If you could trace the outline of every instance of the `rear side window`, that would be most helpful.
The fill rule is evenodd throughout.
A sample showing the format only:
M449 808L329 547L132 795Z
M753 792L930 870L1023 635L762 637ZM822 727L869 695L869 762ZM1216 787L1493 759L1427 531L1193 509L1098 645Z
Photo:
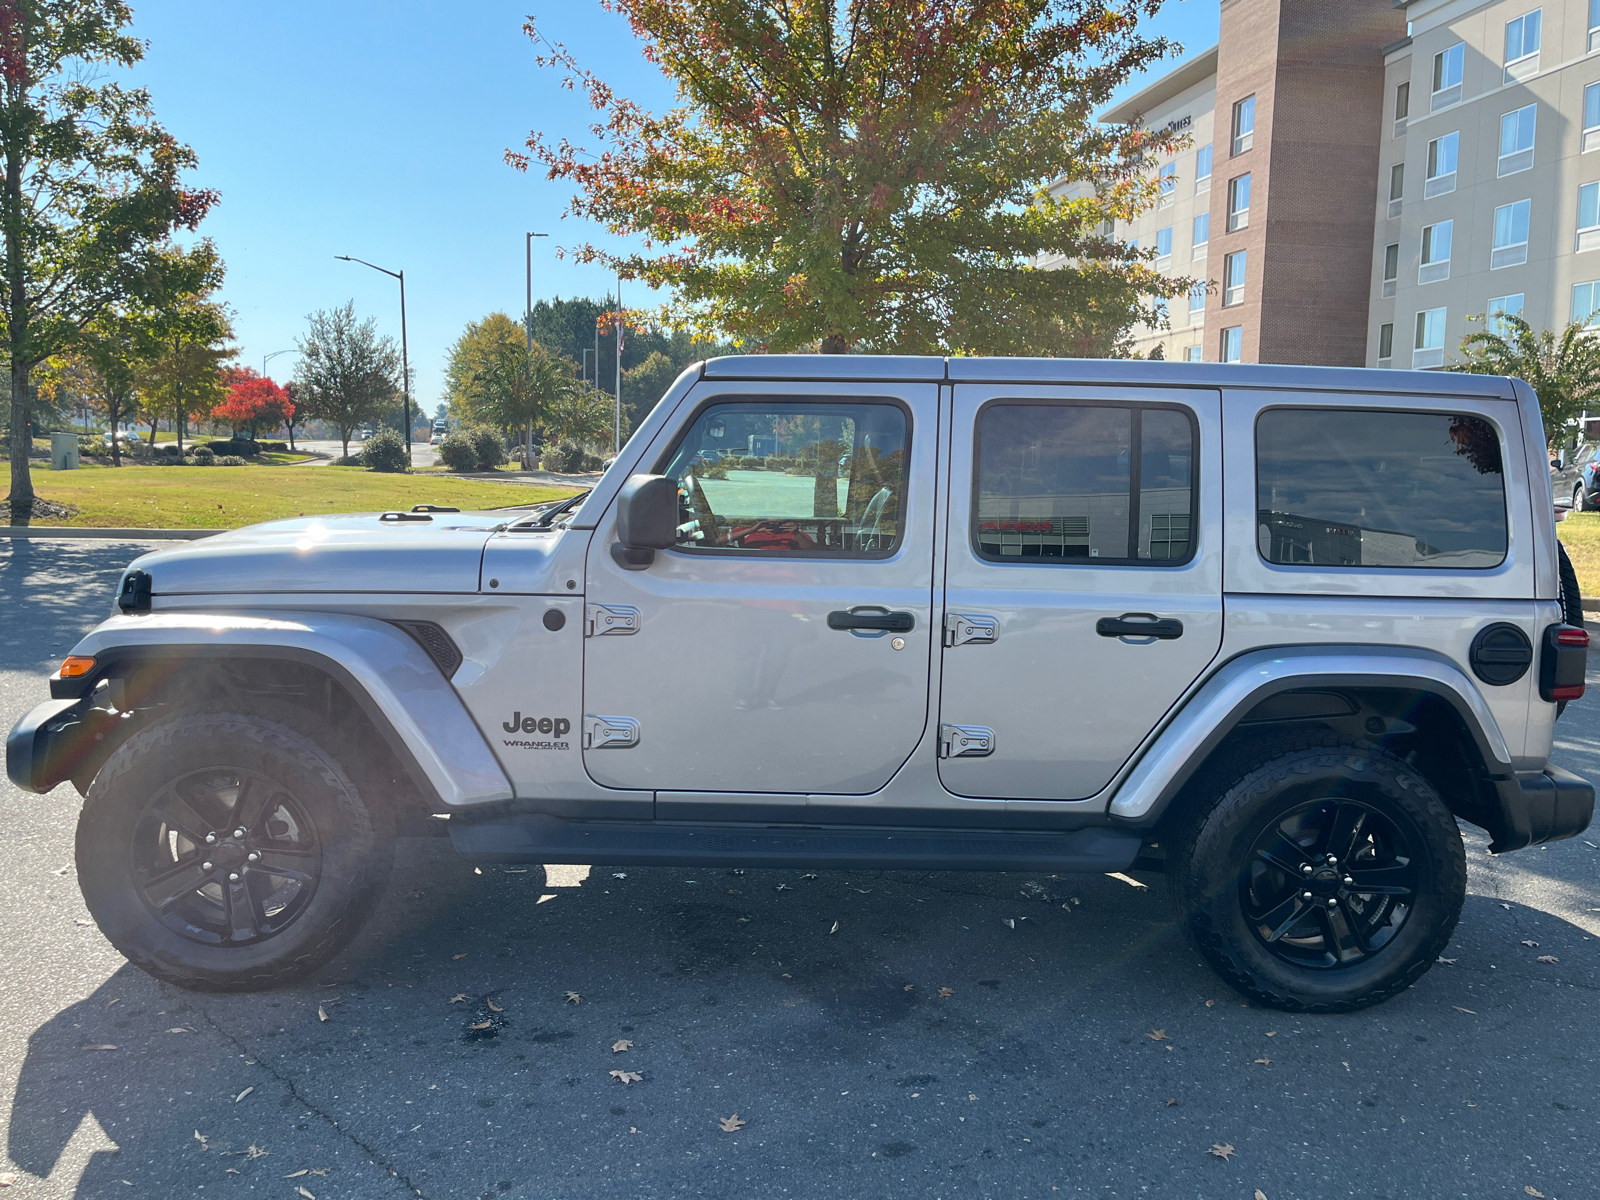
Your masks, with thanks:
M987 405L978 417L973 542L979 557L1001 562L1177 565L1191 558L1193 548L1195 425L1188 412L1172 408L1124 405L1001 403Z
M1276 409L1262 413L1257 423L1258 543L1262 557L1274 564L1372 568L1487 569L1501 564L1507 554L1508 538L1500 437L1492 424L1480 417L1462 414L1336 409Z

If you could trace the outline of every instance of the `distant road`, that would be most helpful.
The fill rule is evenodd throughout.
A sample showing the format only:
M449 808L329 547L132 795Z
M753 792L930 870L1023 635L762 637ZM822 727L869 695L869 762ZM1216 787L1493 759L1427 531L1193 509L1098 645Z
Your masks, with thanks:
M336 440L297 440L295 449L326 454L327 458L319 460L309 465L328 465L343 453L342 443ZM412 451L412 467L425 467L437 465L438 460L437 449L424 442L413 442ZM353 440L350 444L350 452L357 455L360 451L362 442Z

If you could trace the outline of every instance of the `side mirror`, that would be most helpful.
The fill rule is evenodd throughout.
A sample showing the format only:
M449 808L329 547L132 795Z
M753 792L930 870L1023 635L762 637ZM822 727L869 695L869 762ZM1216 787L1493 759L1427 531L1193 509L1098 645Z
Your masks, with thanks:
M1554 470L1556 469L1560 469L1560 463L1558 459L1550 459L1550 468Z
M668 548L676 543L678 518L678 488L675 481L665 476L638 474L629 477L618 494L615 532L617 539L610 552L619 565L628 570L644 570L652 564L656 550Z

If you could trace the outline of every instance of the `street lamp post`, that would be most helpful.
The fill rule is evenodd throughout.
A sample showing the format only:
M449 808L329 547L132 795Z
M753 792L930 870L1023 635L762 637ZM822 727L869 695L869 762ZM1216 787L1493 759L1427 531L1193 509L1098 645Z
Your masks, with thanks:
M617 278L616 315L616 331L617 339L615 380L616 384L614 418L614 455L620 454L621 392L622 368L622 356L624 345L623 320L620 294L621 288L621 277L619 272Z
M267 364L273 358L288 353L292 353L292 350L281 350L263 355L263 366L262 375L265 379L267 372Z
M406 447L407 460L409 464L412 446L411 439L409 375L407 341L404 272L391 271L361 259L350 256L335 256L340 261L355 262L397 279L400 287L400 303L402 326L402 366L403 400L402 429Z

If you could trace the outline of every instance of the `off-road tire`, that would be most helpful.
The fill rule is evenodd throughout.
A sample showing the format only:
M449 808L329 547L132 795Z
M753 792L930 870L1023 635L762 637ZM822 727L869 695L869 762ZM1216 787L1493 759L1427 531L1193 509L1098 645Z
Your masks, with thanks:
M135 734L111 756L87 793L76 832L76 860L81 892L101 932L131 962L158 979L195 991L246 992L281 986L304 977L336 955L358 932L381 897L392 864L393 842L388 809L363 792L353 776L358 756L345 752L351 771L306 732L295 730L295 713L270 713L180 711ZM204 944L172 931L147 904L136 879L135 840L148 803L173 781L210 767L255 772L292 793L313 826L320 850L320 868L305 906L281 931L244 945Z
M1459 825L1429 783L1393 754L1329 735L1310 734L1243 752L1212 772L1187 798L1198 802L1169 836L1168 879L1176 919L1205 960L1228 983L1251 1000L1286 1011L1328 1013L1353 1011L1384 1001L1411 986L1432 966L1451 939L1465 897L1466 865ZM1382 810L1410 832L1424 885L1418 888L1413 906L1388 943L1362 962L1331 968L1314 968L1288 962L1273 954L1251 928L1241 898L1241 881L1257 840L1284 813L1320 794L1348 797Z

